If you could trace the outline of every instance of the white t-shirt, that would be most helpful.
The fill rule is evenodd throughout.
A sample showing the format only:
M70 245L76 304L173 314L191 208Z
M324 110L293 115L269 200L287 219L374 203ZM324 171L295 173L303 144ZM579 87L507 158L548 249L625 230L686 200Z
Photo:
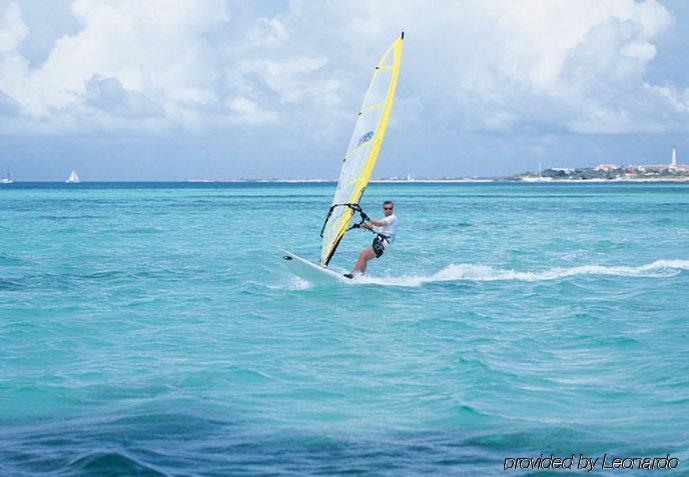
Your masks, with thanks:
M382 219L386 224L385 226L375 228L377 232L388 237L388 240L391 244L394 240L396 231L399 223L399 219L393 214L389 216Z

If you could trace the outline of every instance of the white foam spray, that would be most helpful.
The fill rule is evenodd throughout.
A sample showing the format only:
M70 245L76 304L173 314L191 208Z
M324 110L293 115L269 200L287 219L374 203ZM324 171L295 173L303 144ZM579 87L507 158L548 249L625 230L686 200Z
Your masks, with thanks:
M649 264L638 266L614 266L588 265L566 268L552 268L547 270L535 272L522 272L509 269L500 269L489 266L468 264L451 264L435 274L426 276L420 275L409 275L394 277L384 277L362 276L356 278L355 283L413 287L417 287L427 283L455 281L505 281L509 280L531 282L553 280L580 275L603 275L629 277L668 277L677 275L684 270L689 270L689 260L658 260Z

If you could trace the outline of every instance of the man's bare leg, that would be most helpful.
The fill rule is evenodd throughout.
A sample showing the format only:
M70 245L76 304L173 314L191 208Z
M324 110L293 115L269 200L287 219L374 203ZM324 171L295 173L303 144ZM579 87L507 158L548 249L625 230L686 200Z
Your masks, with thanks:
M351 273L361 273L361 274L365 273L368 261L376 257L375 253L372 247L368 247L360 253L357 263Z

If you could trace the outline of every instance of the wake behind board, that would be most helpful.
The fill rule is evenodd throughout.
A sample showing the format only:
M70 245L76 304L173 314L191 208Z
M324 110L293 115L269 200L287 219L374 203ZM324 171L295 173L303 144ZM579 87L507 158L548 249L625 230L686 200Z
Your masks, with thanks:
M283 255L283 263L288 270L300 278L314 285L318 285L322 286L329 285L333 285L351 281L342 275L312 262L283 249L279 249Z

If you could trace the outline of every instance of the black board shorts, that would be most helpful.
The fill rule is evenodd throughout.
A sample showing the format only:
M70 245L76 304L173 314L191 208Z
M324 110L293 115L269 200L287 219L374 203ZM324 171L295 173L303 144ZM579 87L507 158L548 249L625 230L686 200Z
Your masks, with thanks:
M379 236L376 236L373 241L372 246L373 249L376 256L376 258L380 258L383 254L385 250L385 246L387 242L387 240Z

